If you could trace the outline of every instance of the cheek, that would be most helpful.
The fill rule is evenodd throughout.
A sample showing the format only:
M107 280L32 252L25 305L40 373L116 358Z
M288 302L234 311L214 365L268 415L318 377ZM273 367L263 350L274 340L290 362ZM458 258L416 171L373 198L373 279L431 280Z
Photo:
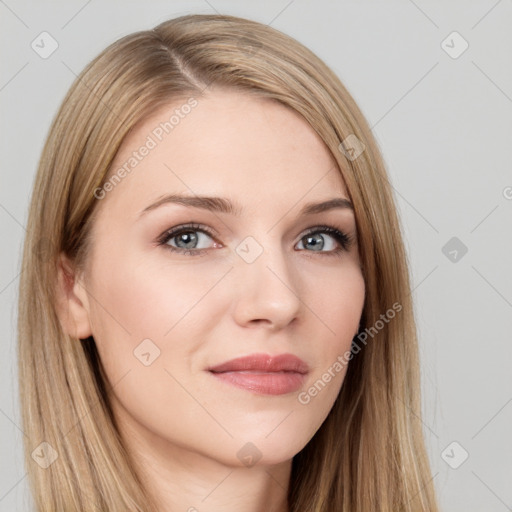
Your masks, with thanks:
M342 386L350 360L347 356L350 352L353 338L357 333L365 299L365 285L359 264L348 265L318 279L315 286L310 283L311 289L316 291L312 294L309 305L314 317L310 321L315 322L314 333L315 344L314 351L317 364L313 370L305 387L298 395L297 402L304 419L305 428L313 435L323 422L331 410Z
M189 265L162 265L161 260L155 263L148 259L113 258L106 254L94 268L94 279L90 286L91 322L93 326L93 335L108 375L115 379L130 369L140 370L140 362L137 356L138 351L151 352L151 356L158 353L159 363L166 363L166 367L175 366L175 361L194 351L215 318L219 318L217 311L222 305L207 295L226 271L218 268L200 271ZM120 262L115 264L110 260L115 259Z
M361 270L358 264L349 264L334 271L322 273L307 281L305 285L311 292L305 296L310 298L306 302L314 316L316 316L319 324L318 332L324 334L318 338L325 340L322 347L328 354L341 350L345 351L348 344L350 348L350 342L357 332L365 298L365 285Z

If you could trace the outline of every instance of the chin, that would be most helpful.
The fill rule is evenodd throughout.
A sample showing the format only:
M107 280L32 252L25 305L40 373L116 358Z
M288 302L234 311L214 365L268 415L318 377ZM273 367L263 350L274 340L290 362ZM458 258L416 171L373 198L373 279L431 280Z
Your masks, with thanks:
M247 436L243 441L235 440L236 459L231 462L240 467L265 466L271 466L281 464L291 460L300 451L304 448L308 440L303 438L296 438L286 435L278 435L270 434L269 438L253 436Z

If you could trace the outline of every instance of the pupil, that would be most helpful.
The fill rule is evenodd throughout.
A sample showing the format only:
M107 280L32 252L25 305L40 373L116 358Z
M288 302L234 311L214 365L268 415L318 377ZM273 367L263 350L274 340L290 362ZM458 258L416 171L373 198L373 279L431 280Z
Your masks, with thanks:
M191 232L185 232L180 235L177 240L177 245L181 247L180 242L184 240L185 248L190 248L190 243L193 246L194 243L197 242L197 236L195 233Z
M323 237L319 234L315 235L317 236L307 236L307 244L311 243L313 246L314 250L320 250L323 248L324 242Z

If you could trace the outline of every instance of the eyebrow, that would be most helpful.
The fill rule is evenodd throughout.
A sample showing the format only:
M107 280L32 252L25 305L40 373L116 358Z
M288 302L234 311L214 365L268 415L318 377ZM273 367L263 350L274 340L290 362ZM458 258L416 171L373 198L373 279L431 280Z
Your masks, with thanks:
M140 214L141 216L166 204L177 204L206 210L214 212L230 214L239 216L242 210L241 206L230 201L229 199L221 197L199 196L188 196L175 194L171 194L163 197L146 207ZM304 205L300 212L301 215L309 215L321 213L333 209L348 209L353 210L353 204L346 198L337 197L322 202L314 203L308 203Z

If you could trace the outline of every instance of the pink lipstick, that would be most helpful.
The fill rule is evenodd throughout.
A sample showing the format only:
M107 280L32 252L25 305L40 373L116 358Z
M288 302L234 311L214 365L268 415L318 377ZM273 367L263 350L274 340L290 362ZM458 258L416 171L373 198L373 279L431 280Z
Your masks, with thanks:
M261 394L277 395L289 393L296 391L302 387L309 369L306 363L292 354L284 354L273 356L266 354L252 354L247 356L237 358L209 368L209 372L218 379L237 387Z

